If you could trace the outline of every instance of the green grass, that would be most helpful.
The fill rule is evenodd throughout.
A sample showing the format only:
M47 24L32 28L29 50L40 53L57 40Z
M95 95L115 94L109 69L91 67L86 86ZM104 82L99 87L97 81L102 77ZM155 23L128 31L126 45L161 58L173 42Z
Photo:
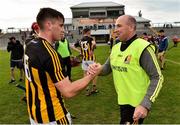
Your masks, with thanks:
M66 106L71 113L77 117L76 119L73 119L73 123L80 124L96 123L97 124L104 124L108 123L111 124L119 123L119 107L117 103L117 96L113 85L112 74L102 77L98 77L97 86L100 91L99 93L88 97L85 96L85 89L80 94L75 97L71 99L65 100ZM153 105L150 113L148 117L144 123L151 124L162 124L160 123L167 124L175 124L180 123L180 118L179 120L180 112L180 87L179 83L180 79L179 75L180 73L180 65L171 63L172 62L166 62L166 68L163 72L165 80L163 87L157 99ZM29 123L27 111L26 104L19 99L24 95L23 91L16 88L15 85L9 84L8 83L10 79L9 58L9 54L5 51L0 51L0 124L9 123ZM109 46L98 46L95 52L97 57L97 61L101 63L102 65L105 61L109 55ZM180 62L180 44L178 48L174 48L167 52L167 58L174 61ZM79 66L72 69L72 79L75 80L81 78L83 75L81 68L81 66ZM16 77L17 81L19 79L18 72L16 72L17 76ZM25 83L21 83L22 85Z
M0 123L27 123L29 122L27 113L26 104L19 99L24 95L23 91L16 88L15 85L9 84L8 83L10 80L10 76L9 59L9 53L8 53L5 51L0 51ZM19 79L19 72L17 72L18 76L16 76L17 80ZM22 82L21 84L23 84Z

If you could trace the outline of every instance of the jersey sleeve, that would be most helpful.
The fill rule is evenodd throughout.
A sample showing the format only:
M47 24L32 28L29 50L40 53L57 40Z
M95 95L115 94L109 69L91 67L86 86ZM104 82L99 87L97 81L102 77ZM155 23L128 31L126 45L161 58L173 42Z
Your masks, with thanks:
M151 106L151 105L155 100L158 95L160 90L161 90L162 86L162 84L164 80L163 76L159 67L158 60L157 62L156 56L153 50L149 45L144 51L141 56L140 59L140 64L145 71L149 77L150 79L150 83L148 88L147 91L146 96L145 94L143 101L142 99L141 105L145 107L150 110Z

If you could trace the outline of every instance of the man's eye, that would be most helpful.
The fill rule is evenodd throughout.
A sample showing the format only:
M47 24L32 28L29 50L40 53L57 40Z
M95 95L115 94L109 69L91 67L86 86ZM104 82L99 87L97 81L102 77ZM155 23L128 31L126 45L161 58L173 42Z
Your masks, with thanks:
M64 24L60 24L60 27L64 27Z

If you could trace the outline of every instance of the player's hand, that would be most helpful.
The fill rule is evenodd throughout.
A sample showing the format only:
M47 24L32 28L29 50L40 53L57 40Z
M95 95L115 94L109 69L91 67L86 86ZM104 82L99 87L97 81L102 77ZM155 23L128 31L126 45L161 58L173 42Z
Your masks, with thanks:
M136 107L134 112L133 117L134 121L137 121L141 118L145 118L146 117L148 113L148 109L147 109L144 107L140 105Z
M87 72L88 75L92 75L96 76L100 73L102 69L102 65L99 63L96 63L89 65Z

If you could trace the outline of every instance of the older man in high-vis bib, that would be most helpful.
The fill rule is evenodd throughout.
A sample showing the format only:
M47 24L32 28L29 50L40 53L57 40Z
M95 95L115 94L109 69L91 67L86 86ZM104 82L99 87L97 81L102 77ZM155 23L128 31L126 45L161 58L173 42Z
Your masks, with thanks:
M118 18L116 22L116 27L115 31L117 34L121 42L113 46L110 56L104 65L96 64L90 65L88 69L88 73L91 74L99 72L101 76L102 75L110 74L108 73L112 72L113 76L115 89L117 93L118 99L118 103L120 106L121 121L119 122L122 124L131 124L135 123L142 124L144 119L147 115L151 107L151 105L155 100L162 86L163 78L162 74L155 55L153 46L148 42L142 39L137 37L136 32L136 20L131 16L127 15L123 15Z

